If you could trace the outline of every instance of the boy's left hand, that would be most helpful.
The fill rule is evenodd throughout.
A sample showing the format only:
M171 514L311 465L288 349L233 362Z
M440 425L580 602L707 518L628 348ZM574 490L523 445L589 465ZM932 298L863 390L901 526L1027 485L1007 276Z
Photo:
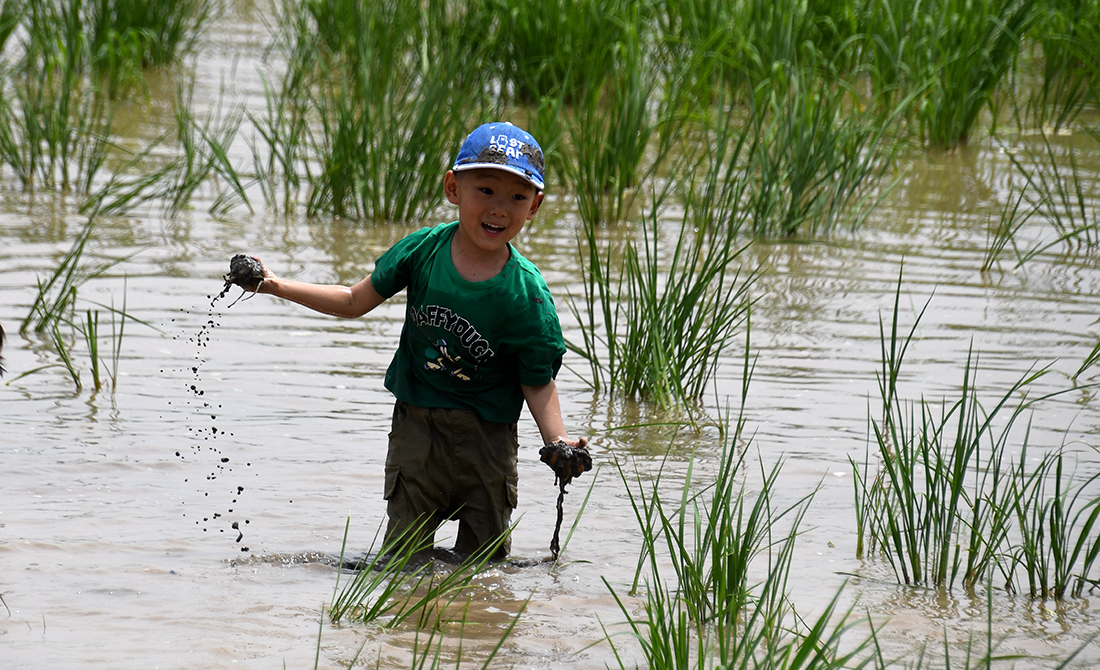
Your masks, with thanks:
M543 446L540 450L540 459L553 469L559 483L564 486L574 478L592 469L592 459L587 449L587 441L582 438L572 443L561 440Z

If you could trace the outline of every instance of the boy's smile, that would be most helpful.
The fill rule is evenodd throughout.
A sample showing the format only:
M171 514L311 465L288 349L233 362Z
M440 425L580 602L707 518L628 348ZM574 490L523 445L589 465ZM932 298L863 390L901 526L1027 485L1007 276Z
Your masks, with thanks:
M510 257L507 245L535 215L544 195L525 179L508 171L490 168L477 168L456 173L450 170L443 181L447 200L459 207L459 226L452 243L452 254L460 273L467 275L460 263L467 264L483 280L498 273Z

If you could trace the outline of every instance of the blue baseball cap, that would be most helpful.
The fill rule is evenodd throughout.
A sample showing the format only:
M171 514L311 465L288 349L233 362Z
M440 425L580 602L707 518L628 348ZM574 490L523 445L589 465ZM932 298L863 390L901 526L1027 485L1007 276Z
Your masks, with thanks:
M456 172L478 168L501 169L518 175L540 190L544 189L544 157L540 146L533 136L509 122L494 122L481 125L470 133L462 145L452 169Z

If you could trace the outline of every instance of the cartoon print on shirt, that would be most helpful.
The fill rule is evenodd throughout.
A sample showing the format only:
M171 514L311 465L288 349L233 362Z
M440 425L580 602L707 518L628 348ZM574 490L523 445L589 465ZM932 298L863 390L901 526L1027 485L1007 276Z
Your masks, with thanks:
M432 371L440 371L448 373L451 377L456 378L462 381L470 381L470 377L463 373L464 367L457 367L453 369L449 366L455 364L460 364L464 366L467 364L458 356L454 356L449 353L447 341L441 339L436 341L435 348L429 348L425 350L425 355L429 360L424 363L425 369Z

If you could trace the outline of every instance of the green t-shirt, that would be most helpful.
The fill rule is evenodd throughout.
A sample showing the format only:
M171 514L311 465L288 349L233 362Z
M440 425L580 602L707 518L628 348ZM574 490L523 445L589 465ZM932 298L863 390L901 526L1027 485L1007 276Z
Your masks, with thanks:
M520 385L539 386L552 381L560 367L565 346L553 300L538 268L510 246L511 258L500 273L487 281L471 282L460 276L453 264L449 247L458 222L420 229L401 240L379 258L370 279L375 290L386 299L406 287L408 307L399 345L386 374L385 385L401 401L417 406L474 409L487 421L517 423L524 401Z

